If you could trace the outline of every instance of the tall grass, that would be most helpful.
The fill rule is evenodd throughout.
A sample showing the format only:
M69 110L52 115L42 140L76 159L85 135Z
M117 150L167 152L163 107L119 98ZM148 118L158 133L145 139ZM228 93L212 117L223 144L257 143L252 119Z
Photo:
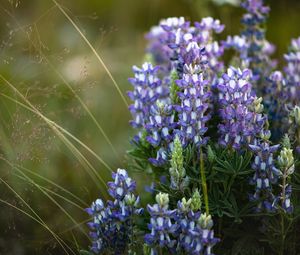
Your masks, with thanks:
M1 161L6 164L1 164L3 169L0 178L1 184L1 190L8 190L13 196L7 195L6 191L0 199L0 203L13 209L17 212L12 214L22 218L28 217L47 231L65 254L76 254L80 246L78 243L73 231L80 232L89 242L90 240L85 224L88 219L82 220L73 217L79 214L73 213L76 209L80 211L82 215L85 215L84 210L88 205L84 199L74 194L66 188L58 184L57 179L51 179L35 170L31 170L22 165L14 163L17 159L13 143L10 136L6 130L1 127L2 152ZM9 120L13 121L15 115L10 112L20 108L23 114L28 114L23 111L24 110L33 115L28 120L38 119L38 121L44 123L70 152L73 157L82 167L90 178L89 182L94 184L104 197L106 193L106 181L103 179L113 170L108 162L78 137L56 122L45 115L30 99L30 90L26 88L26 92L21 92L14 83L19 83L15 80L11 81L4 75L0 73L1 97L2 97L1 104L7 106L7 112L9 116ZM38 53L41 63L45 62L48 66L72 94L86 113L90 120L97 128L100 134L109 146L116 159L120 159L119 155L112 142L102 126L84 101L59 70L44 53L44 47L41 47L42 43L39 34L37 23L31 24L27 26L22 26L14 15L7 9L1 6L6 13L17 25L15 30L23 34L34 51ZM53 1L55 4L55 8L52 6L42 15L38 18L36 22L55 9L63 14L88 46L107 74L112 83L115 87L126 107L129 106L116 81L99 54L92 45L70 16L57 1ZM40 215L39 203L44 204L45 198L50 203L57 207L56 213L59 213L59 218L62 217L70 223L65 229L54 225L55 230L50 226L54 223L47 223ZM20 190L24 187L29 187L34 193L34 198L29 202L26 201L27 198L20 195ZM39 38L37 42L30 37L33 30ZM13 108L6 105L13 103ZM21 205L16 205L17 200ZM97 164L91 157L96 159ZM14 196L16 200L11 198Z

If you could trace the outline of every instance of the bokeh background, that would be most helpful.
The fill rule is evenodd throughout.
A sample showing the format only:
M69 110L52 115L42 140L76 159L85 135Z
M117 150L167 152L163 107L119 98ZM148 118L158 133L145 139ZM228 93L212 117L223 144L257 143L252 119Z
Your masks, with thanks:
M110 169L126 166L126 150L130 149L130 139L134 132L129 125L130 116L127 107L109 76L95 55L74 27L52 0L0 0L0 179L0 254L65 254L51 233L57 233L75 253L80 249L88 246L87 229L85 225L88 216L82 209L98 197L107 197L103 183L110 179ZM96 50L116 81L122 94L126 97L126 93L130 88L127 78L131 76L131 66L142 64L145 44L144 33L158 23L160 19L172 16L183 16L193 22L209 15L219 19L227 26L220 38L224 38L230 34L238 34L241 29L240 20L243 11L239 8L237 0L57 0L63 9L71 18ZM267 38L277 46L276 56L283 64L282 55L286 52L291 38L300 36L300 0L273 0L267 2L271 7L270 17L267 23ZM143 176L136 174L140 191L143 192Z

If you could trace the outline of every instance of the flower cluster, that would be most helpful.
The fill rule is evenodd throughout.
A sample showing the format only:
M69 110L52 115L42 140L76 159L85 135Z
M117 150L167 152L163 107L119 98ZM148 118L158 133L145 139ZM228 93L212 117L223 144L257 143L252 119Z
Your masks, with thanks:
M151 254L158 254L158 249L168 252L170 254L177 254L183 252L190 255L195 255L202 254L211 255L212 247L220 240L214 237L214 233L212 229L213 225L213 222L210 215L202 214L200 210L201 205L199 192L196 190L192 198L187 201L185 197L177 203L177 208L173 210L169 210L169 198L168 194L160 193L156 196L156 200L157 204L147 206L151 217L148 227L151 233L145 235L145 242L151 249Z
M252 69L253 74L256 79L263 79L269 76L270 71L275 67L276 63L270 60L270 56L276 48L265 39L265 31L263 27L270 9L266 6L263 5L263 0L247 0L242 2L242 6L247 12L242 19L242 23L246 26L242 34L246 39L248 45L247 50L247 56L245 60L248 63L248 67Z
M217 73L222 70L224 64L218 60L223 53L223 48L217 42L212 39L213 33L219 33L225 28L219 20L215 20L210 17L203 18L201 22L195 22L193 26L182 18L170 18L161 21L159 27L154 27L147 36L149 43L148 50L152 57L161 67L154 67L149 63L144 63L142 70L134 66L135 78L129 80L134 86L134 91L128 94L133 103L129 108L134 118L131 122L133 127L140 129L136 141L138 141L144 136L146 140L156 151L156 157L148 159L154 166L160 166L166 163L172 149L175 136L179 136L183 146L193 143L198 147L207 143L208 137L204 136L207 130L207 122L210 118L209 108L211 104L212 95L211 90L217 79Z
M172 105L167 104L162 101L156 101L150 108L149 121L144 125L147 131L147 135L146 140L155 148L159 147L160 149L157 154L157 158L149 158L150 162L155 165L160 165L164 164L166 160L163 156L164 153L167 153L167 148L168 150L170 144L173 140L173 131L177 125L174 121L174 116L173 109Z
M253 85L257 89L257 94L262 95L266 95L267 86L265 84L265 80L276 66L277 62L271 59L271 55L275 52L275 46L266 40L265 35L264 22L265 24L269 11L269 7L263 5L263 0L245 0L240 4L246 11L241 21L244 26L244 29L240 35L228 36L226 41L223 42L223 46L227 49L233 49L239 53L239 58L234 58L235 62L239 62L241 68L248 68L252 70L252 77L251 77Z
M284 56L285 60L287 61L287 65L284 69L286 78L286 97L289 98L289 102L293 105L296 105L300 103L300 37L292 40L289 53Z
M272 185L277 184L280 175L280 171L276 168L274 160L274 154L278 149L280 145L275 145L271 146L269 141L270 133L268 132L264 138L258 144L254 145L248 145L254 154L254 161L252 164L252 169L256 172L251 180L251 184L255 185L255 194L250 199L258 202L257 209L258 212L262 211L266 211L271 212L275 210L273 204L275 197L274 193L273 195Z
M180 100L181 105L177 106L176 108L179 114L179 118L178 122L180 127L180 136L183 144L186 145L189 143L193 143L197 146L201 145L206 144L207 140L204 135L207 130L206 122L210 119L210 115L207 112L209 105L209 99L211 94L208 89L208 81L204 79L204 74L201 70L201 67L198 65L193 66L189 65L185 65L183 74L182 79L178 80L177 84L183 91L178 93Z
M285 108L284 106L288 99L287 97L286 88L286 82L284 77L281 71L276 71L271 73L271 75L267 78L267 82L269 83L266 89L266 94L264 98L265 99L264 101L268 111L269 117L272 120L276 122L284 118L283 114L286 114Z
M200 195L197 190L191 199L187 200L184 198L178 202L177 208L176 221L179 226L179 236L177 250L181 250L188 254L195 255L199 254L203 254L210 255L214 245L219 242L219 239L214 237L214 231L212 230L213 222L210 215L202 214L200 210L201 205L200 200Z
M151 106L159 99L164 97L165 93L162 82L158 77L158 73L159 67L155 67L150 63L144 63L141 69L135 66L132 68L135 74L135 78L130 78L129 80L134 87L133 91L128 92L128 96L135 102L129 108L134 118L131 122L131 125L136 128L144 128L145 123L149 121L150 111Z
M296 149L299 154L300 150L300 108L299 106L295 106L290 112L289 117L289 128L288 132L291 138L295 141Z
M274 202L275 207L276 206L280 205L283 210L288 213L292 213L293 211L293 206L291 202L292 188L290 181L291 175L294 173L295 169L293 151L290 147L289 137L284 137L285 140L283 144L284 145L278 157L278 161L280 169L280 175L282 182L281 187L281 191L280 196L278 196Z
M98 254L105 254L112 251L115 254L123 254L124 250L128 247L132 237L133 223L133 215L140 215L144 209L138 208L139 198L134 195L136 184L128 175L125 169L118 169L117 172L112 174L113 180L115 181L108 183L109 188L108 192L114 200L112 201L107 201L107 205L100 199L98 199L92 203L91 207L86 209L89 215L92 216L92 221L88 223L88 224L92 231L90 235L93 241L91 248L91 251Z
M282 255L286 245L284 243L288 236L284 224L285 217L281 217L282 229L278 232L275 227L278 214L298 213L294 198L299 195L291 184L298 181L298 175L291 179L300 151L300 110L299 106L300 90L300 39L293 40L290 52L284 56L287 64L283 71L274 71L275 63L270 57L275 48L266 40L263 25L270 9L264 6L263 0L243 0L242 5L247 12L242 19L244 30L240 36L228 36L226 41L220 43L214 39L214 35L223 31L224 27L219 20L207 17L198 22L191 23L182 17L164 19L147 34L148 44L146 59L150 62L144 63L141 68L133 67L134 77L129 79L134 89L128 94L133 103L129 108L133 119L130 124L138 131L133 143L134 148L130 152L131 160L129 166L137 170L143 170L151 176L146 203L147 213L139 217L138 226L134 220L143 210L138 208L139 198L134 195L136 185L128 176L126 170L119 170L113 174L114 181L109 183L109 193L114 200L105 203L100 199L96 200L88 210L93 219L91 223L93 243L91 250L97 253L120 254L122 250L131 254L134 239L137 243L144 242L144 255L173 254L209 255L213 251L231 254L233 250L228 250L229 246L236 242L221 226L233 226L233 229L242 229L252 223L251 235L256 236L259 231L264 232L269 227L275 232L272 236L284 235L280 241ZM230 64L226 66L227 61L222 61L223 53L226 48L234 48L239 54L232 57ZM261 220L257 212L273 213L272 219L261 228ZM220 240L214 236L214 223L219 230L218 234L227 241L216 245ZM135 226L140 228L139 237L133 238ZM280 150L279 142L287 132ZM272 249L266 249L267 254L272 254ZM246 250L241 246L241 255ZM200 204L203 196L204 205ZM212 217L219 219L213 222Z
M251 73L249 69L241 70L230 67L226 73L221 78L217 87L219 91L220 116L222 120L222 123L218 125L221 136L219 140L219 143L224 146L231 146L235 149L239 150L244 146L252 143L261 132L265 123L265 118L261 113L260 106L257 110L254 104L257 104L257 100L251 93L252 88L250 82Z
M223 66L222 62L219 61L219 57L223 55L223 47L216 41L212 39L213 32L220 33L223 31L224 27L219 20L215 20L210 17L203 18L200 22L195 22L193 27L182 17L178 18L175 17L169 18L160 22L159 26L153 28L147 36L146 38L149 40L148 51L156 62L160 65L166 67L166 70L176 69L181 74L184 63L191 61L186 50L188 46L191 42L198 44L200 48L206 48L208 58L208 62L211 68L216 72L220 70Z
M169 210L169 198L168 194L160 193L156 195L156 201L157 203L152 206L150 205L146 206L151 217L150 219L150 223L148 227L151 232L145 235L145 241L147 245L151 247L151 254L157 254L157 248L166 248L170 252L176 250L176 244L175 235L178 228L177 224L173 222L176 210Z

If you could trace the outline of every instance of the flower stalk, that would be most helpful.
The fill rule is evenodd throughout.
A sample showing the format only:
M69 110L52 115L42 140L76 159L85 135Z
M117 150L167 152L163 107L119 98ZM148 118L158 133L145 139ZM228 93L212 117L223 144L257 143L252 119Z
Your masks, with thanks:
M200 148L200 171L201 179L202 191L204 199L205 209L207 215L209 215L209 206L208 193L206 179L204 163L202 148Z

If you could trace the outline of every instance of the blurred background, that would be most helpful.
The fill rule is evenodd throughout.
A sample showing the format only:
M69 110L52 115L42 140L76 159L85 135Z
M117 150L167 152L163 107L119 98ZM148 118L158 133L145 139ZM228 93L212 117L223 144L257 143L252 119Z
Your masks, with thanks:
M208 15L219 19L227 26L220 38L239 33L241 29L240 20L242 13L237 0L91 0L57 0L66 16L52 0L0 0L0 179L0 254L65 254L59 243L64 243L75 252L89 245L86 226L87 216L83 209L98 197L106 197L104 182L110 179L110 171L126 166L125 157L126 150L130 149L130 139L134 133L129 124L130 116L125 103L116 87L116 83L128 102L125 92L132 88L126 79L132 75L130 66L142 64L146 42L144 36L151 26L158 24L159 20L171 16L183 16L192 21L196 21ZM268 29L267 38L278 47L275 55L283 66L282 55L286 52L291 39L300 35L299 17L300 7L300 0L274 0L266 2L272 8L267 25ZM117 83L112 81L105 69L66 15L73 20L95 49ZM139 188L143 193L143 188L138 181Z

